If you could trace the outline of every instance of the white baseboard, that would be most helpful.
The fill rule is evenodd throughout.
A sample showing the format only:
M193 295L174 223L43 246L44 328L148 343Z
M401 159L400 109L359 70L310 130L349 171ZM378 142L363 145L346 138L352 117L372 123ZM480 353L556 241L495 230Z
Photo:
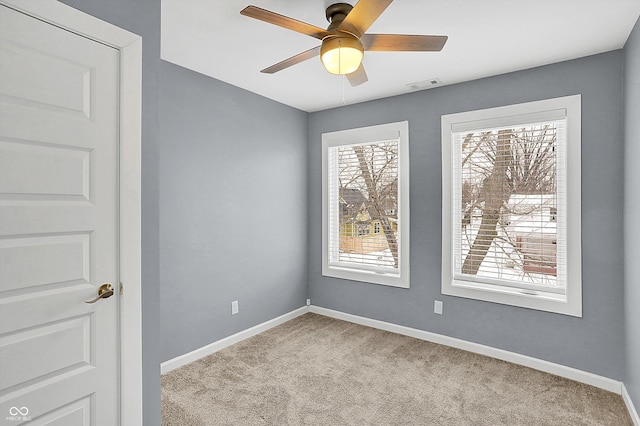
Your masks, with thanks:
M407 336L435 343L468 351L521 365L597 387L620 395L622 391L622 382L573 368L512 352L434 333L345 313L311 305L310 312L322 315Z
M630 413L635 422L636 426L640 426L637 412L622 382L573 368L524 355L443 335L399 325L345 313L312 305L303 307L230 336L188 353L161 363L161 374L167 373L175 369L225 348L304 314L310 312L411 337L468 351L521 365L597 387L623 396Z
M295 318L309 312L309 307L305 306L240 332L217 341L193 351L161 363L161 374L167 373L182 366L214 353L229 346L256 335Z
M631 417L633 421L635 426L640 426L640 417L632 401L630 396L627 391L626 387L623 383L622 388L622 396Z

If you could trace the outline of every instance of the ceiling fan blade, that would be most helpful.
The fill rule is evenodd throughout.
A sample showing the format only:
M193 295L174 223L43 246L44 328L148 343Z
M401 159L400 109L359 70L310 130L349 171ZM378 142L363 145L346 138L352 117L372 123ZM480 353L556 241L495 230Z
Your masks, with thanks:
M314 37L321 40L330 34L326 30L304 22L282 15L254 6L248 6L240 12L242 15L250 17L288 29L307 35Z
M350 33L360 38L375 21L392 2L394 0L359 0L358 2L348 14L338 28L339 31Z
M350 84L354 87L364 83L368 81L368 78L363 66L362 63L361 63L358 69L355 71L351 73L346 75L347 78Z
M448 38L447 36L417 35L387 34L365 34L361 40L366 51L441 51Z
M260 72L265 73L272 74L307 60L319 56L321 47L318 46L298 54L262 70Z

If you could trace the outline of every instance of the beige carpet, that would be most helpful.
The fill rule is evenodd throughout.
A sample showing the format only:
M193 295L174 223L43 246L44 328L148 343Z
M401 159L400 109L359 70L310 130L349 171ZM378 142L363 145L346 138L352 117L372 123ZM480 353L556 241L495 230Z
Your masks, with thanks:
M528 368L459 350L314 314L307 314L164 375L162 379L162 416L164 425L194 426L199 425L570 425L633 425L621 397L612 393Z

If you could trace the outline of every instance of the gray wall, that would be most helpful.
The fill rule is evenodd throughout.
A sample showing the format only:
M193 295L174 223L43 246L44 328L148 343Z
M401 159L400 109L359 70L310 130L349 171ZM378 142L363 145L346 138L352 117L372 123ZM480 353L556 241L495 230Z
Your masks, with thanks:
M158 198L158 106L160 50L160 0L109 0L61 0L62 2L103 20L142 36L143 40L143 63L142 148L142 272L143 384L143 412L145 425L160 425L160 420L159 315L159 256L158 237L159 221Z
M637 269L637 265L640 258L640 248L637 243L640 239L640 190L638 186L640 182L640 135L640 21L638 21L625 47L626 58L625 75L625 209L624 215L625 241L625 345L625 384L637 410L640 410L640 276Z
M161 125L160 188L160 209L161 357L163 361L191 351L305 305L307 294L307 114L303 112L167 62L162 62L160 120ZM231 303L239 300L240 313L231 317Z
M623 379L623 245L622 241L623 199L623 122L622 81L624 57L622 50L609 53L480 80L309 114L309 201L310 244L309 271L310 298L315 305L463 339L569 366L619 380ZM579 318L467 299L441 295L441 148L440 115L556 97L582 93L582 166L583 318ZM409 120L411 221L411 289L401 289L325 277L321 276L321 133L397 121ZM433 314L433 299L444 300L444 316Z

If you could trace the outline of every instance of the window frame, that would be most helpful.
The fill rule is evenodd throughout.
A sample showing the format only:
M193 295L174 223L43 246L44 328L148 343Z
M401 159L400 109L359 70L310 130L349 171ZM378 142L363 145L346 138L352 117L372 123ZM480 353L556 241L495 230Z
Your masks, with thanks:
M409 254L410 240L409 165L409 146L408 121L398 122L331 132L322 134L322 275L337 278L403 288L410 288L410 271ZM398 139L398 236L399 240L398 251L398 273L385 273L352 267L335 266L330 264L329 247L329 184L328 180L329 174L329 148L352 145L381 142Z
M578 317L582 317L581 231L581 94L569 96L480 110L445 115L441 116L442 149L442 277L441 290L443 294L557 313ZM566 242L567 275L564 294L550 292L522 290L522 288L494 285L465 280L454 277L453 219L454 215L453 197L454 159L453 133L459 131L469 131L557 119L559 114L563 114L566 121L565 154L564 166L566 171L566 180L564 206L566 213Z

